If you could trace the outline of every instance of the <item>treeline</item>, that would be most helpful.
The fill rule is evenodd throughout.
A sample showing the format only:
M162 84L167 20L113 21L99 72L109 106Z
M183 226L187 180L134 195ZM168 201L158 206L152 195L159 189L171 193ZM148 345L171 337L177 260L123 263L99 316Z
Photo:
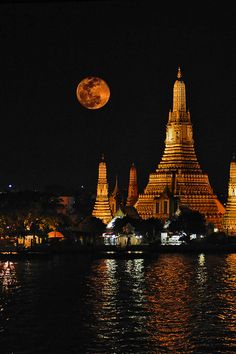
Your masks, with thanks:
M102 221L75 208L74 212L70 214L63 212L63 206L59 196L55 194L44 192L25 191L23 192L12 192L0 193L0 236L12 236L23 237L30 234L36 235L40 237L46 237L49 232L56 230L62 232L65 237L77 232L76 231L100 234L106 230L106 226ZM183 231L187 234L195 233L203 235L206 231L206 222L204 216L197 211L194 211L184 208L179 215L174 215L167 223L159 219L151 218L144 220L140 218L134 218L127 216L115 220L113 227L114 233L121 233L127 230L127 225L130 225L136 232L151 238L161 232L164 228L170 231L175 232Z
M31 234L44 237L51 231L65 228L70 222L69 218L59 211L62 207L59 197L45 193L28 191L30 192L18 192L0 193L0 236L12 236L23 237L26 235Z

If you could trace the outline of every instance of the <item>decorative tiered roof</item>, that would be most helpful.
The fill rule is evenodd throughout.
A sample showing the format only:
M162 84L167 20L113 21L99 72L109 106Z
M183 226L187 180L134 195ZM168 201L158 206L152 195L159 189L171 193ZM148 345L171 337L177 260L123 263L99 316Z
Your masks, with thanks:
M190 113L186 108L186 93L185 84L182 79L182 74L180 68L178 70L177 79L174 84L173 91L173 111L169 111L169 117L166 129L165 149L161 160L155 172L150 174L148 183L143 194L139 195L138 201L135 206L141 218L160 217L157 206L158 200L165 187L168 187L174 197L178 197L179 202L179 206L186 206L191 209L196 210L204 214L208 222L212 222L220 229L222 225L222 219L225 209L212 190L207 174L203 173L197 160L194 147L193 132L190 117Z
M98 181L97 188L97 194L95 203L92 215L98 218L99 218L106 224L111 220L112 216L108 197L108 188L107 177L106 164L104 160L104 156L102 156L102 159L99 165Z
M230 165L230 172L228 188L228 195L226 207L226 211L224 215L224 230L230 235L236 235L236 161L235 156L234 154L231 162Z

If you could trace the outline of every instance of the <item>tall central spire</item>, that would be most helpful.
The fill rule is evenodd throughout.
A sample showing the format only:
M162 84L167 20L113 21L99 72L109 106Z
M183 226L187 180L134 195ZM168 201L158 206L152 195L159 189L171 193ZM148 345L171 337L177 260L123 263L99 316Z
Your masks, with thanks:
M182 169L186 167L196 169L200 169L195 153L192 126L190 118L190 112L186 110L186 95L185 84L182 79L182 75L179 67L177 77L177 79L174 84L173 95L173 112L169 111L169 116L168 123L166 129L165 151L161 161L158 167L174 170Z
M186 110L186 96L185 83L181 80L182 76L181 72L180 67L178 68L177 79L174 85L173 92L173 112L177 112L177 111L181 112L185 112Z
M180 68L178 68L177 78L174 83L173 92L173 111L169 112L168 122L166 128L165 149L161 160L155 172L150 174L148 183L143 194L140 194L135 207L142 218L148 218L153 217L162 218L162 214L166 219L173 214L174 210L171 206L171 199L168 201L168 195L165 196L166 200L162 199L163 191L168 190L170 198L173 198L175 208L177 199L180 206L186 206L191 209L196 210L205 215L208 222L213 222L219 229L222 222L222 216L226 210L214 194L209 182L208 176L202 172L195 153L193 135L193 131L190 117L190 113L186 108L186 90L182 75Z

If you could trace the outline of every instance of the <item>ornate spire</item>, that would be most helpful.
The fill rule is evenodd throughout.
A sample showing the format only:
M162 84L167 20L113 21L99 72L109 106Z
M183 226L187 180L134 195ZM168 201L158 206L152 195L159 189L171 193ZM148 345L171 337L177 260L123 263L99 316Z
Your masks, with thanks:
M173 90L173 112L186 112L186 98L185 85L182 79L182 74L179 66L177 75L177 79L175 82Z
M119 202L120 196L118 185L118 178L116 174L116 180L114 189L109 198L110 207L111 209L112 214L113 218L114 216L117 211L119 206Z
M205 215L207 222L212 222L219 228L221 227L222 217L225 211L224 207L214 194L207 175L202 172L196 156L194 146L193 131L189 113L186 109L186 100L185 85L182 79L182 74L180 68L178 68L177 78L174 84L173 93L173 111L169 112L168 122L166 128L166 136L164 153L160 162L155 172L150 174L148 183L143 194L139 194L135 207L141 217L145 218L155 217L164 219L171 216L175 211L178 204L179 207L186 206L191 209L196 210ZM171 192L170 196L163 194L166 185ZM235 179L236 177L236 161L235 164ZM235 204L235 212L236 210L236 202ZM236 186L234 192L236 193Z
M130 169L130 174L128 192L128 196L126 206L133 206L136 202L138 198L138 194L137 179L137 173L136 169L134 165L134 163L132 163L132 165Z
M168 123L166 129L166 137L164 154L160 163L163 167L166 166L166 168L171 169L175 166L176 170L185 168L187 166L193 168L200 168L199 164L198 164L194 149L194 144L192 126L189 111L186 111L186 98L185 85L182 79L182 74L179 66L177 75L177 79L174 84L173 93L173 112L170 111L169 114Z
M97 193L95 205L93 210L92 215L96 217L101 219L103 222L107 224L111 219L111 212L108 197L108 190L107 175L106 164L104 160L102 160L99 164L98 179L97 189ZM101 157L104 159L104 155Z
M117 196L119 192L118 181L118 177L116 174L116 180L114 189L112 193L112 195L116 196L116 194Z
M178 67L178 71L177 76L178 79L181 79L182 76L180 67Z
M230 173L228 185L228 194L226 208L226 213L225 211L223 222L224 220L224 230L230 235L235 235L236 233L236 167L235 154L233 154L233 158L230 164Z

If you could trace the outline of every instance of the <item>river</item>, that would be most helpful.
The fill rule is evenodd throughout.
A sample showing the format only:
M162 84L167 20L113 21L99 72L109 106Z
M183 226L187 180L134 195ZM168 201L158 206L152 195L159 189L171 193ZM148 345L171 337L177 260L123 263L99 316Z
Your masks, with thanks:
M129 260L107 259L97 259L82 255L59 255L49 259L11 262L7 261L0 261L0 353L53 353L115 353L236 353L236 254L176 254L160 254L154 259L135 259Z

